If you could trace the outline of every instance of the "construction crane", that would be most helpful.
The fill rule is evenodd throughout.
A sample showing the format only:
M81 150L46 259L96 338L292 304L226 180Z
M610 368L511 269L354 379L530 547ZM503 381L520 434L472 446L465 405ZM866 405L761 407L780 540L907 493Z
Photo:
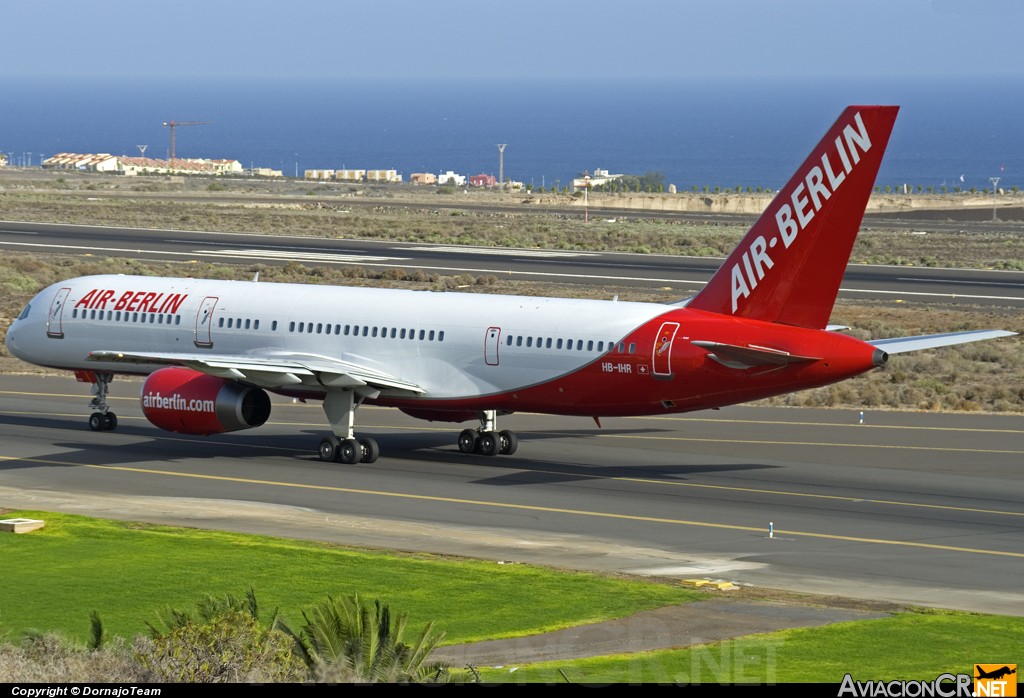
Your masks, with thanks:
M170 149L169 156L172 166L175 158L175 128L178 126L183 126L202 125L212 123L208 121L193 121L179 122L172 120L163 123L163 127L169 127L170 131Z

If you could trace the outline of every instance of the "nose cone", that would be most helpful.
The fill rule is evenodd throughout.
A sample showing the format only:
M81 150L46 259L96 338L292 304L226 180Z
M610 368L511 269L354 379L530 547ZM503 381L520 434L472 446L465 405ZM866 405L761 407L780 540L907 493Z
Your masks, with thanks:
M22 345L24 343L18 340L24 336L23 327L26 321L21 319L16 319L8 328L5 334L5 344L7 349L10 354L20 359L24 359Z

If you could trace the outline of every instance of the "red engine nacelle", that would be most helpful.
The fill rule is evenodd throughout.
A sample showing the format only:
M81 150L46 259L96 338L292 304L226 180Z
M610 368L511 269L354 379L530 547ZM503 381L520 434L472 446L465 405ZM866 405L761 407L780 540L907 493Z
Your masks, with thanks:
M141 399L143 413L151 423L162 429L178 433L205 435L257 427L265 423L270 415L271 405L269 397L264 390L181 367L168 367L152 373L143 384Z

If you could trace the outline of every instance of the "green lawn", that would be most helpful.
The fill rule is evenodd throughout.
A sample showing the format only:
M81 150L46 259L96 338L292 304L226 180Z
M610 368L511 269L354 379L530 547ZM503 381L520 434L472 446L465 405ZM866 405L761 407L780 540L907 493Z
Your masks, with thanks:
M326 596L354 593L383 600L397 610L409 611L411 630L432 620L446 633L445 644L523 635L620 616L704 597L700 594L671 585L512 565L421 555L391 554L268 537L112 521L55 513L16 511L3 517L44 518L46 528L26 535L0 534L0 562L4 583L0 592L0 637L13 641L28 629L51 630L83 641L88 636L90 610L98 610L110 634L128 636L145 632L145 621L156 621L159 611L169 606L191 609L203 595L243 594L252 585L266 612L277 607L290 622ZM752 636L709 646L523 666L516 669L479 668L486 682L563 682L597 683L840 682L846 672L856 680L931 679L944 672L969 674L973 663L1024 663L1024 618L938 611L902 613L889 618Z
M610 578L592 574L555 571L531 566L348 549L330 545L268 537L114 521L45 512L17 511L3 516L45 519L44 529L27 534L0 534L0 566L3 582L0 592L0 636L7 632L12 641L29 629L52 630L83 640L88 635L90 611L97 610L111 635L131 636L145 631L145 621L155 621L160 610L169 606L190 608L205 595L243 594L251 585L266 612L278 607L287 621L301 620L301 613L329 595L358 594L387 602L395 609L409 612L409 628L418 628L432 620L446 633L445 644L523 635L619 616L699 598L695 592L671 585Z
M943 673L972 674L974 663L1024 664L1024 618L950 612L905 612L886 619L836 624L824 627L783 631L693 648L530 665L523 667L479 670L486 682L564 682L562 671L572 682L585 683L840 683L848 672L855 681L908 679L931 680Z

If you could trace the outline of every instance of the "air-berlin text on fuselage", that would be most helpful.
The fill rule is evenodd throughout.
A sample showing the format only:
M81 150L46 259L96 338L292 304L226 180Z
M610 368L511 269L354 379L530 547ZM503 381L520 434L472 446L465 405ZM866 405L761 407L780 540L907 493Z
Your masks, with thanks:
M785 249L789 248L818 212L860 161L862 153L867 153L871 146L870 138L859 112L854 115L855 126L848 123L834 142L834 150L823 153L821 157L821 166L813 165L800 183L795 186L789 196L789 202L782 203L774 213L779 235L766 241L763 235L756 237L743 254L740 262L735 262L731 270L732 312L736 312L740 297L747 298L775 264L767 250L775 248L780 238ZM836 165L841 165L837 172Z
M159 393L148 392L142 395L142 407L150 409L163 409L184 412L196 412L215 413L215 400L186 399L177 393L169 396L163 396Z
M134 311L172 314L176 313L188 295L147 291L125 291L121 292L109 289L92 289L75 304L75 308Z

